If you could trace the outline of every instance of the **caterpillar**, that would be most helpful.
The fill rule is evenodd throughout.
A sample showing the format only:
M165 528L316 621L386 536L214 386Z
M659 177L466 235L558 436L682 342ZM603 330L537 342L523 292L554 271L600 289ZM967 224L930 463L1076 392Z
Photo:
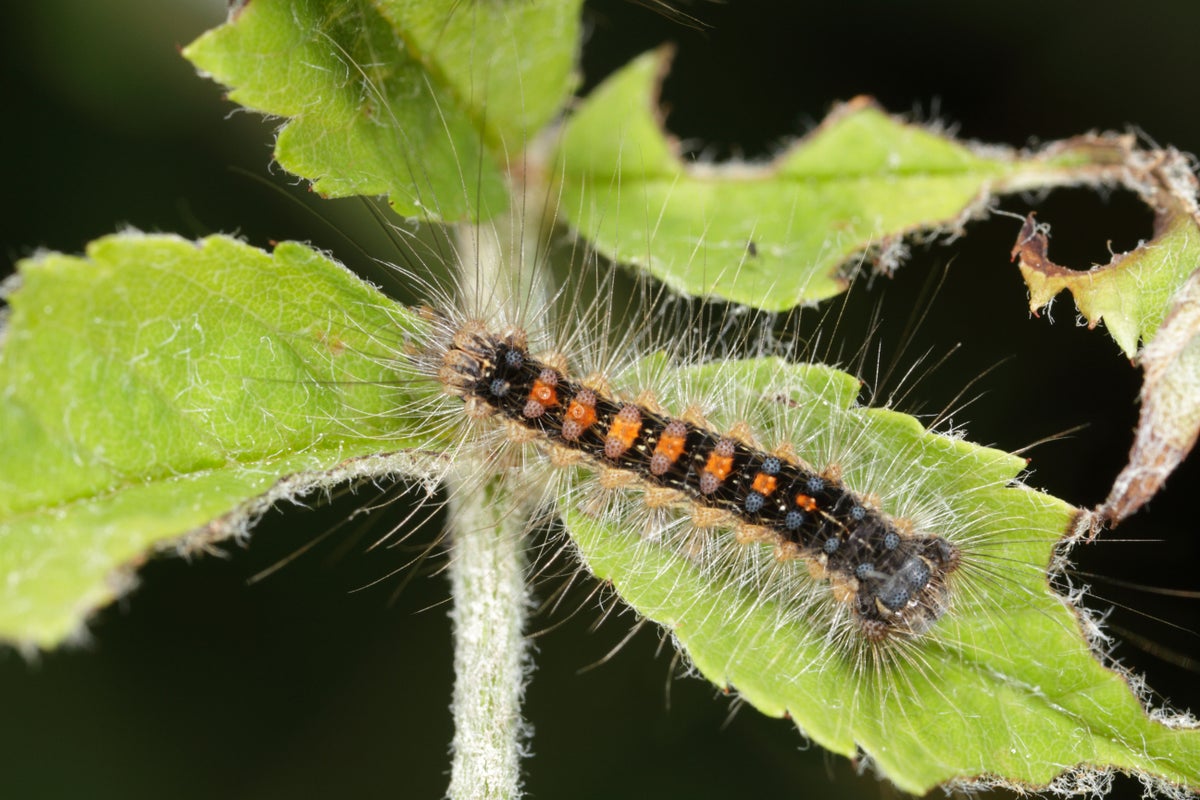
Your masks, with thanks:
M438 376L450 393L463 397L470 415L498 414L547 444L555 461L569 463L578 455L595 467L628 473L647 487L646 502L651 507L685 503L696 505L703 527L724 522L736 528L739 542L772 542L779 559L804 558L814 578L829 580L834 597L849 607L868 640L924 632L946 609L947 579L959 560L958 547L939 535L905 533L901 523L874 509L832 475L824 475L798 462L788 446L768 454L754 445L749 430L724 436L710 429L703 419L674 418L647 403L622 402L605 393L602 380L593 387L530 355L524 332L492 333L479 321L458 329L444 355Z

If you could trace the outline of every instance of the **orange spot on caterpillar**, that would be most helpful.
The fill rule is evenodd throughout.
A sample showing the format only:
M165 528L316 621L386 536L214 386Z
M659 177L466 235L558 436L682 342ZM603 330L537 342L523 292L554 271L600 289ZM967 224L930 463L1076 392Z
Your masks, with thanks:
M557 399L556 392L554 388L539 381L535 383L530 396L544 406L551 406L557 404Z
M732 471L735 445L732 439L722 438L710 453L700 477L700 491L704 494L713 494Z
M757 492L765 496L769 496L776 490L778 483L776 477L767 474L763 472L757 472L751 486L752 490Z
M558 405L557 390L558 374L549 368L541 370L528 395L528 400L523 411L524 416L531 419L541 416L549 408Z
M640 411L636 405L626 404L614 418L607 433L605 444L605 456L614 459L619 457L631 448L641 429L642 424Z
M676 420L667 425L657 442L651 459L650 466L651 473L655 475L664 475L683 453L686 442L687 426L683 423Z
M562 429L563 438L569 441L576 441L589 428L597 421L595 406L597 398L595 392L589 389L583 389L573 398L568 407Z
M704 470L719 480L725 480L732 470L732 457L719 455L716 451L710 454Z
M794 497L796 505L801 509L805 511L810 512L817 510L819 506L816 500L811 496L800 493Z

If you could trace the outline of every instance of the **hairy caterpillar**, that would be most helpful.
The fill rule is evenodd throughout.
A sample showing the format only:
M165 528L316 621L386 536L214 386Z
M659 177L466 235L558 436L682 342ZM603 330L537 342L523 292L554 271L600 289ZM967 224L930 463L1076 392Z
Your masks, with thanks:
M900 524L868 506L833 477L823 475L790 459L787 447L768 454L755 446L750 431L741 432L744 441L709 430L703 418L692 421L666 416L661 409L614 399L602 387L582 383L530 355L524 332L495 335L478 324L469 324L453 334L438 374L449 391L465 399L468 414L496 413L546 442L552 459L571 464L580 455L597 468L623 471L647 484L646 502L653 505L694 504L693 517L735 525L740 541L771 541L780 558L805 558L813 575L829 579L835 595L849 607L868 639L922 632L944 612L947 577L958 563L956 546L937 535L903 535Z

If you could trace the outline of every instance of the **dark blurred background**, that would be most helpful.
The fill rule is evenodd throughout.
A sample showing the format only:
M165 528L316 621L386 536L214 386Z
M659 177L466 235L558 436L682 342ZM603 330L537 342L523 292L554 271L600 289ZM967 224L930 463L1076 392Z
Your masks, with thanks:
M0 787L4 798L182 798L439 797L447 782L451 664L446 579L429 571L363 588L405 563L412 550L365 548L402 515L394 506L353 521L265 580L249 579L312 541L374 495L366 489L311 511L291 507L269 516L247 547L192 562L162 556L144 569L139 590L91 621L92 643L28 661L0 649ZM963 137L1019 147L1092 130L1134 130L1187 151L1200 151L1195 39L1200 9L1192 0L1075 3L1011 2L687 3L681 8L707 25L696 29L635 3L591 2L583 66L588 87L634 55L669 40L679 48L664 94L670 129L705 156L765 156L817 123L834 102L864 93L917 120L949 123ZM224 102L219 88L196 77L176 49L225 17L221 1L49 0L0 6L7 185L0 222L5 268L40 247L79 252L88 240L126 226L193 236L232 231L261 246L286 237L308 240L359 266L389 255L389 243L361 202L320 202L269 164L273 126ZM898 792L798 738L788 724L733 705L701 680L674 680L672 653L645 627L608 658L629 631L632 614L614 614L596 629L599 613L586 585L559 609L535 617L537 665L526 708L536 732L526 778L530 796L545 798L792 796L886 798ZM899 329L925 309L920 290L950 265L922 332L899 361L964 343L949 365L922 380L915 395L926 412L943 408L967 381L1003 361L977 384L983 394L962 415L972 439L1012 450L1084 423L1083 431L1034 449L1030 483L1080 504L1098 503L1125 460L1140 377L1104 333L1078 328L1070 299L1057 303L1053 321L1029 318L1024 288L1007 256L1020 223L995 216L949 246L919 247L897 277L855 292L846 312L853 331L882 302L884 351L895 348ZM1175 703L1200 710L1196 673L1169 663L1197 657L1196 603L1115 586L1105 578L1154 587L1199 589L1196 515L1190 504L1199 477L1194 457L1149 510L1076 556L1116 631L1136 633L1146 649L1119 635L1115 653ZM1053 227L1052 258L1086 268L1151 236L1151 216L1126 192L1059 191L1045 198L1007 197L1001 207L1022 214L1032 208ZM411 539L415 548L434 539L437 522ZM1140 797L1140 787L1125 780L1115 796Z

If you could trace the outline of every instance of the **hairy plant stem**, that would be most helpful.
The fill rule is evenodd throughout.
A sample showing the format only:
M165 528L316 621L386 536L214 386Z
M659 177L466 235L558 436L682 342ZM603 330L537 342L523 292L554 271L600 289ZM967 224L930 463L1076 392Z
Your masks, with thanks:
M522 629L528 603L523 540L524 518L514 506L512 493L502 477L492 480L482 492L463 493L450 486L450 515L453 539L453 554L450 565L453 600L455 686L453 694L454 733L452 769L448 796L454 800L508 800L520 796L520 767L525 731L521 713L527 657Z
M453 545L450 567L453 601L455 685L453 695L454 732L449 799L454 800L508 800L521 796L520 762L528 732L520 711L530 664L522 629L531 598L525 575L525 535L529 513L520 469L512 469L487 477L481 488L479 475L468 479L469 466L449 481L449 522ZM460 227L457 232L458 282L464 307L492 323L508 319L515 306L542 318L546 296L537 245L543 224L537 215L519 213L505 222Z

